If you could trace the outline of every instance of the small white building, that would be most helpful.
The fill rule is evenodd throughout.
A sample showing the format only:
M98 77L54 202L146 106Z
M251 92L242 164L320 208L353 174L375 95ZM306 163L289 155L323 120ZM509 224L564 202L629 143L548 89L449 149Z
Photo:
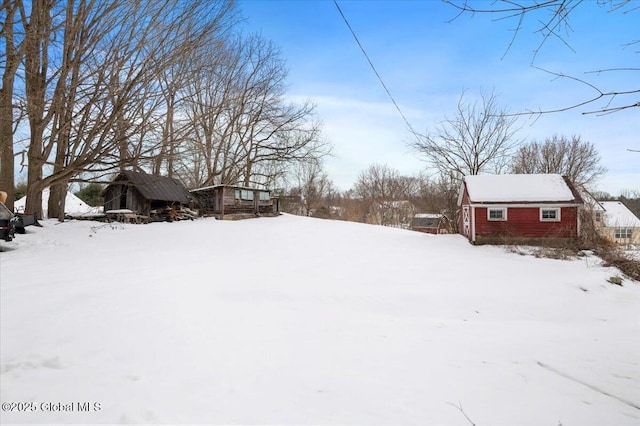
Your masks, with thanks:
M640 219L632 212L620 201L599 201L595 211L595 220L598 227L605 237L619 244L640 244Z

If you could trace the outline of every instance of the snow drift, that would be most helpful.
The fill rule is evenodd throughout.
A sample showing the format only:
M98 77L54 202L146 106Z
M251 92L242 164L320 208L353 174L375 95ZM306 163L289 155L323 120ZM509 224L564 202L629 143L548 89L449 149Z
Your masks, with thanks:
M96 214L102 212L102 207L94 207L90 206L68 190L65 200L65 214L70 216L79 217L79 216ZM50 192L50 188L45 188L42 193L42 203L43 217L48 217L48 203ZM15 201L14 206L14 210L18 213L23 213L26 206L26 196Z
M88 222L44 222L45 226L2 246L11 249L0 254L1 401L36 403L36 411L2 411L2 423L198 423L221 424L374 424L469 425L464 413L478 425L637 425L640 418L638 385L640 378L640 287L626 280L621 288L605 281L618 271L602 267L595 256L567 262L519 255L497 247L473 247L458 235L437 236L369 225L286 216L240 221L203 220L145 225L104 225ZM70 405L88 410L62 410L69 403L99 404L99 410L89 410L93 405Z

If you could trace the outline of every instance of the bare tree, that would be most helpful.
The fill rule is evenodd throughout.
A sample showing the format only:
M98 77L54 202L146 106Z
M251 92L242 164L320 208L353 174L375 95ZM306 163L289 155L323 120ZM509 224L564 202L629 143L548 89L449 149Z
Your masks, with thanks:
M204 47L198 53L189 63L188 73L189 77L185 84L183 102L180 112L184 117L183 130L185 134L185 144L176 159L177 173L190 187L206 186L225 181L223 174L232 155L231 133L233 121L230 111L235 101L235 95L241 57L236 46L237 38L226 42Z
M193 40L188 49L176 52L172 64L158 74L158 86L162 93L164 116L160 123L162 132L160 146L152 161L153 174L159 174L164 170L169 177L173 177L174 173L181 165L181 155L189 149L186 145L196 125L189 117L189 111L185 105L190 101L201 108L207 108L212 104L203 100L209 94L221 86L226 86L231 80L228 75L221 74L220 69L228 69L224 63L228 58L230 51L228 47L231 32L237 19L235 14L231 9L232 3L220 3L216 5L210 2L202 2L189 5L199 7L201 11L186 15L189 20L186 27L198 32L197 36L192 35ZM215 117L225 108L226 99L216 98L217 112L208 111L199 115L191 114L196 120L204 120L207 115Z
M413 196L412 201L417 208L417 212L428 213L436 213L443 214L449 218L454 231L458 230L455 221L457 214L457 201L460 185L460 181L454 176L448 176L440 174L430 177L422 174L415 177L417 187Z
M506 48L505 55L513 46L528 20L535 22L536 30L540 37L540 41L532 56L532 66L546 43L552 39L558 40L569 49L573 50L569 41L569 35L573 30L570 18L575 15L577 10L587 7L598 7L608 14L616 13L627 14L636 12L640 9L630 0L603 0L596 2L580 0L556 0L534 1L501 0L489 3L488 7L473 7L468 0L443 0L457 9L459 13L452 21L465 13L474 14L488 14L497 16L497 20L514 20L513 35ZM610 113L640 106L636 96L640 93L640 88L631 87L626 90L617 90L603 89L587 78L604 73L637 73L640 69L636 66L611 68L606 66L600 69L586 71L587 77L583 78L567 75L561 72L547 70L535 66L533 67L560 79L567 79L579 83L593 91L592 96L559 108L530 110L519 114L545 114L570 110L600 103L600 108L587 110L582 114L599 114ZM628 41L625 47L640 43L639 39Z
M435 131L424 135L418 135L416 140L412 142L412 146L419 155L442 174L448 176L476 175L482 172L490 172L499 173L505 166L507 161L513 150L520 142L516 137L516 133L520 128L517 124L517 117L508 116L507 112L499 106L496 94L482 95L479 103L466 100L464 93L459 100L455 117L448 118L437 127Z
M363 211L367 211L367 216L362 221L370 223L374 223L382 225L389 225L393 216L394 210L398 208L398 203L407 201L408 190L405 185L408 181L402 177L396 169L391 168L387 165L379 164L375 164L360 173L354 187L355 194L360 200L363 205Z
M25 46L24 37L16 36L14 28L20 19L17 15L24 13L24 8L21 0L3 0L0 12L2 20L0 28L0 39L4 39L4 52L0 53L0 66L3 70L2 77L2 86L0 90L0 189L8 194L6 205L12 211L15 199L14 178L14 125L17 121L14 117L14 89L16 74L20 65Z
M52 116L51 109L47 109L48 104L46 96L48 86L51 80L49 73L49 49L52 39L52 35L58 31L60 25L54 23L55 4L45 0L33 0L31 14L28 18L24 15L22 17L25 30L25 43L24 66L27 116L29 121L30 135L28 154L28 167L27 196L26 211L35 213L39 219L42 215L42 187L38 183L42 181L43 173L42 169L48 154L43 152L44 144L44 132Z
M591 187L597 179L606 172L606 168L600 165L600 157L593 143L581 140L580 136L575 135L570 138L555 135L541 143L534 141L519 147L513 158L511 166L511 172L528 174L535 173L554 173L565 175L577 186Z
M226 20L233 8L233 3L228 1L209 2L205 1L184 3L177 0L158 2L142 2L123 0L118 2L82 1L39 1L32 2L31 15L21 23L27 30L25 38L25 83L30 132L27 203L27 210L41 215L40 193L43 188L53 184L49 211L62 215L67 182L84 171L104 172L128 165L137 165L157 152L156 147L143 137L160 117L164 98L158 85L159 75L204 43L210 42L217 32L230 23ZM49 167L47 176L43 176L44 166Z
M326 173L323 169L321 160L318 159L299 163L292 173L293 175L293 182L297 189L301 198L302 214L309 216L313 215L316 210L320 207L324 199L330 189L331 183Z
M191 167L180 166L181 173L186 175L182 180L204 185L221 184L264 185L283 173L283 167L288 164L319 159L330 152L330 145L320 137L320 125L315 119L315 105L309 102L294 104L284 100L286 69L276 46L255 35L244 39L238 38L201 55L210 65L203 66L188 88L189 95L186 101L186 113L192 126L189 141L190 148L184 152L186 161Z
M145 168L155 173L177 174L193 185L221 183L266 184L285 172L285 165L320 158L330 152L330 145L320 138L320 125L315 119L315 106L309 102L294 104L284 100L286 70L276 47L257 36L231 38L230 30L236 22L233 0L195 1L167 0L160 2L77 0L34 0L29 15L21 14L20 25L25 31L23 72L25 76L26 108L29 126L27 210L41 216L41 190L50 185L49 214L63 218L65 195L69 182L90 174L101 176L124 167Z
M453 232L458 232L458 218L459 212L458 199L460 188L460 180L455 176L442 174L438 176L437 184L437 193L440 200L441 212L447 216L450 220Z
M315 118L315 105L309 101L298 104L284 101L287 70L278 50L271 42L267 42L259 36L251 36L242 47L243 51L245 67L239 87L238 99L233 108L234 123L232 137L237 148L235 162L238 175L231 180L239 180L245 185L259 183L269 176L261 176L256 166L266 162L293 163L321 158L330 152L330 146L320 138L320 125Z

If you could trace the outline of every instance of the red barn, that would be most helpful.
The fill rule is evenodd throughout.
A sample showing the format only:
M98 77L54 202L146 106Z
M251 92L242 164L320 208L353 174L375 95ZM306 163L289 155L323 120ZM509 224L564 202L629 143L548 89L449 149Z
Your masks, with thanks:
M557 174L514 174L512 175L483 175L465 176L461 185L458 202L460 208L459 225L460 234L465 235L473 244L498 243L554 244L576 241L579 236L579 209L583 202L578 192L565 177Z

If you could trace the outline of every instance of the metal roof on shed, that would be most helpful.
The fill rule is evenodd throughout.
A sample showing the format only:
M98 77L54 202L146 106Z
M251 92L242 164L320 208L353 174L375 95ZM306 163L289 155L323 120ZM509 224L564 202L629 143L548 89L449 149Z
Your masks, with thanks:
M121 171L113 182L109 186L117 184L127 184L136 188L144 198L150 200L169 201L174 202L187 203L191 201L190 195L186 188L177 180L169 177L152 175L143 172L127 171Z

